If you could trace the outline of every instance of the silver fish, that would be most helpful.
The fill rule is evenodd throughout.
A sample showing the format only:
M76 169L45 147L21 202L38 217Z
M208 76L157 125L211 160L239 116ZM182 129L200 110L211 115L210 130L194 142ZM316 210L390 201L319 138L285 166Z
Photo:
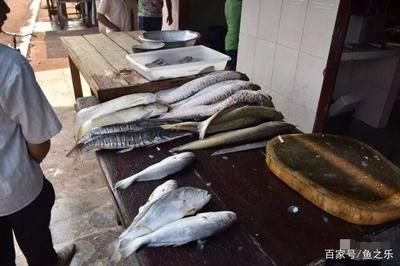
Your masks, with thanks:
M154 128L158 127L162 125L166 125L180 122L180 120L174 119L138 119L140 120L131 121L127 123L119 123L106 126L100 127L93 129L88 132L80 139L76 142L79 144L87 142L92 139L99 136L113 133L128 132L126 131L135 132L142 131L150 128Z
M142 212L153 202L157 200L163 196L165 194L177 188L178 188L178 184L176 180L171 179L156 187L149 197L146 203L138 209L138 214Z
M181 119L185 120L211 116L221 110L240 103L245 104L255 104L270 107L274 107L270 96L264 95L255 91L247 90L241 90L232 95L221 102L210 105L201 105L192 107L187 109L183 109L173 110L169 112L160 115L160 118L167 119L167 118L172 119Z
M176 89L167 94L162 95L159 99L161 101L169 104L174 103L186 98L203 89L211 85L222 81L229 80L234 80L243 78L243 75L240 73L232 71L222 71L218 72L215 72L193 80L189 82L184 84Z
M120 250L120 256L125 258L143 246L153 247L166 246L180 246L190 242L206 238L219 232L230 226L238 219L234 212L226 211L220 211L218 212L212 212L200 213L195 216L185 218L165 225L151 233L135 239L129 243L126 247Z
M207 105L215 103L224 100L230 96L241 90L261 90L260 86L250 82L241 80L234 80L232 83L232 81L228 84L220 84L224 82L221 82L213 85L203 90L203 91L209 88L214 89L207 93L200 95L195 94L196 97L186 102L176 106L171 110L177 110L181 108L189 108L193 106L202 105Z
M132 107L141 105L145 105L156 102L156 95L152 93L136 93L134 94L127 95L120 97L116 98L103 103L98 104L81 110L76 114L74 121L74 125L75 133L80 128L83 123L89 120L102 115L112 113L124 109Z
M129 177L119 181L116 183L114 189L125 189L129 187L132 183L136 182L156 180L161 179L167 176L175 173L180 171L192 162L194 158L194 154L191 152L186 152L171 156L170 156L157 163L152 165L141 171Z
M153 104L137 106L102 115L89 120L83 123L76 134L77 140L81 139L86 133L95 128L109 125L119 123L125 123L141 119L159 116L159 115L168 111L168 106L164 104L158 103L151 103Z
M219 146L221 145L232 144L263 139L268 139L280 134L291 132L295 129L295 126L285 122L279 121L270 121L256 126L232 131L224 133L220 133L204 139L195 141L189 143L172 149L172 151L196 150Z
M172 109L175 109L183 107L201 105L206 105L218 102L225 99L240 90L261 90L260 86L253 83L247 81L237 80L229 80L227 81L219 82L204 89L200 91L188 98L171 105Z
M210 201L211 195L206 190L190 187L183 187L171 191L163 195L157 200L150 204L148 208L137 215L125 233L119 237L118 249L124 249L130 242L132 240L143 235L151 233L162 226L182 218L186 216L194 214Z

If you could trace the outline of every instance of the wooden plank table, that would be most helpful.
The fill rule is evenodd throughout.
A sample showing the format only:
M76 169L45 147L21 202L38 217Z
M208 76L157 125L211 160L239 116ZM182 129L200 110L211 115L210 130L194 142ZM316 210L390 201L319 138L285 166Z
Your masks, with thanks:
M134 38L135 32L115 32L106 34L101 33L78 36L72 36L60 37L68 54L71 73L74 91L75 99L82 97L82 91L80 77L80 72L89 85L92 92L100 102L103 102L121 96L135 92L153 92L178 86L193 79L194 77L188 77L166 80L150 82L135 71L125 57L127 54L132 53L131 47L139 42Z
M207 240L204 248L200 249L193 244L175 248L148 248L140 250L137 254L138 260L144 265L269 265L303 265L325 257L325 249L339 250L340 239L365 240L369 234L384 230L396 223L378 227L364 227L351 224L325 213L291 189L270 172L266 166L264 150L250 151L222 156L210 157L212 150L195 152L196 156L195 164L183 171L170 177L177 180L180 186L188 185L206 189L212 193L212 201L201 211L232 210L238 214L238 222L233 227ZM110 188L118 181L170 155L169 149L186 142L191 138L186 138L163 144L157 147L138 149L121 155L111 151L101 151L97 153L97 158ZM115 192L110 189L113 196L121 219L124 226L128 226L136 214L138 207L145 203L152 190L166 180L134 183L129 189ZM299 212L295 214L288 212L288 207L293 205L299 207Z

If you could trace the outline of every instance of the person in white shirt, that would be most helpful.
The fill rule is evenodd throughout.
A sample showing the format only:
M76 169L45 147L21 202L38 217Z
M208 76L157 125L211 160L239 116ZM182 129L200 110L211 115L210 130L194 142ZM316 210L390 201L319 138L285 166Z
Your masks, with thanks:
M124 31L128 31L132 30L132 25L133 25L132 21L133 13L132 14L133 6L133 0L100 0L100 2L97 11L97 16L99 23L103 24L106 28L106 32Z
M75 245L70 245L57 254L54 250L49 226L51 214L51 210L55 200L54 190L50 182L46 180L40 167L40 163L46 156L50 148L50 139L61 130L61 125L57 117L41 90L35 78L32 68L24 57L16 50L0 43L0 262L1 266L15 265L15 255L13 233L27 261L30 266L41 266L68 265L75 251ZM0 0L0 31L10 10L4 0Z

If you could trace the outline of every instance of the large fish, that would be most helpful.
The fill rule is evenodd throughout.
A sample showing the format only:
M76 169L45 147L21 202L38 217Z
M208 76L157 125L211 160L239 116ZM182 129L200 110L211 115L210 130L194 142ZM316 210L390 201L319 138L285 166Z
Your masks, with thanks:
M260 86L253 83L247 81L237 80L230 80L228 81L220 82L210 86L202 90L188 98L173 105L172 104L173 109L186 108L192 106L203 105L207 105L222 101L223 100L232 95L238 91L243 90L261 90Z
M156 102L156 95L152 93L137 93L133 94L127 95L110 100L106 102L82 109L77 113L74 122L74 128L76 133L83 123L89 120L102 115L112 113L124 109L132 107L141 105L145 105Z
M220 133L212 136L205 139L194 141L189 143L172 149L175 152L187 150L196 150L219 146L222 145L253 141L261 139L265 140L276 136L277 135L292 132L296 127L286 122L278 121L271 121L252 127L241 129L236 130L224 133Z
M158 99L161 101L169 104L174 103L186 98L207 87L211 85L222 81L229 80L238 80L243 78L243 74L237 72L231 71L222 71L218 72L215 72L193 80L189 82L182 85L174 90L169 91L169 93L161 94L160 92Z
M137 215L125 233L119 237L119 242L117 248L124 249L130 242L132 240L143 235L151 233L162 226L180 219L186 216L195 214L199 210L210 201L211 195L206 190L190 187L182 187L171 191L163 195L157 200L150 204L150 206Z
M159 199L164 195L168 193L173 190L178 188L178 183L174 180L168 180L162 184L157 187L156 188L149 197L146 203L138 209L138 213L131 223L131 225L126 229L122 232L119 238L121 239L124 238L131 228L135 225L137 221L141 216L143 212L146 212L153 202L154 202Z
M167 118L172 119L172 118L185 120L211 116L217 112L224 109L234 105L241 104L253 104L265 106L270 107L274 107L271 97L262 94L255 91L247 90L241 90L232 95L221 102L210 105L200 105L185 109L181 109L173 110L164 114L160 115L160 118L167 119Z
M159 115L168 111L168 106L164 104L160 103L151 103L153 104L138 106L121 110L111 113L105 114L89 120L83 123L76 134L76 139L78 140L82 138L86 133L93 129L109 125L120 123L125 123L141 119L149 118L159 116Z
M145 210L151 203L157 200L163 196L165 194L177 188L178 188L178 184L176 180L175 180L172 179L167 181L155 188L151 195L149 197L146 203L138 209L138 214Z
M206 133L210 134L252 126L268 121L278 121L284 119L283 114L273 108L264 106L245 106L239 107L233 106L219 111L209 118L201 122L183 122L175 124L165 124L160 127L171 130L184 130L200 134L198 138L203 139Z
M80 139L76 142L79 144L87 142L92 139L99 136L108 134L125 132L129 131L134 132L142 131L150 128L154 128L158 127L162 125L177 123L182 122L177 119L140 119L124 123L119 123L101 127L93 129L89 131Z
M125 189L129 187L132 183L136 182L156 180L161 179L167 176L180 171L192 162L194 158L194 154L191 152L185 152L176 155L170 156L157 163L152 165L141 171L129 177L119 181L115 185L115 189Z
M185 218L165 225L151 233L135 239L131 241L126 247L121 249L119 256L114 257L113 260L118 260L122 257L125 258L143 246L153 247L166 246L179 246L194 241L204 239L221 231L233 224L237 219L235 212L225 211L220 211L218 212L212 212L200 213L194 216Z
M95 151L104 149L113 150L121 150L118 152L126 152L131 150L137 148L155 145L173 140L179 138L190 135L191 133L175 131L164 130L158 127L156 128L148 128L148 129L136 132L124 132L108 134L99 136L91 139L87 142L75 145L75 146L69 153L68 151L67 157L70 157L80 151Z

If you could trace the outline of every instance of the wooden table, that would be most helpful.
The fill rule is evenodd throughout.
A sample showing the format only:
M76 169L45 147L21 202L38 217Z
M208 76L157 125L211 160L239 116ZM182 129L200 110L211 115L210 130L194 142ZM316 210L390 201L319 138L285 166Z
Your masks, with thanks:
M224 156L210 157L212 150L195 152L196 160L192 166L181 172L170 177L177 180L180 186L191 186L207 189L212 195L212 201L201 211L231 210L237 213L238 221L235 225L223 232L208 239L203 249L199 249L195 244L174 248L144 248L137 253L138 260L144 265L273 265L303 265L325 257L325 249L339 249L339 239L365 240L368 234L382 230L394 224L377 227L363 227L345 222L326 213L309 202L282 182L267 169L263 150L249 151ZM97 153L97 158L109 186L112 187L115 182L141 170L150 165L170 155L169 149L190 140L186 138L159 145L160 151L155 147L134 150L124 154L117 154L111 151L101 151ZM136 183L126 190L114 192L110 189L115 201L123 226L128 226L136 214L139 206L145 203L152 190L166 180ZM288 213L288 207L293 205L299 208L299 213Z
M128 53L132 53L132 46L139 43L134 37L138 32L114 32L106 34L93 34L78 36L73 36L61 37L63 43L68 53L70 67L75 98L82 97L82 90L79 72L81 73L89 85L92 92L100 102L135 92L153 92L178 86L193 79L195 77L188 77L152 82L150 82L135 71L125 57Z

